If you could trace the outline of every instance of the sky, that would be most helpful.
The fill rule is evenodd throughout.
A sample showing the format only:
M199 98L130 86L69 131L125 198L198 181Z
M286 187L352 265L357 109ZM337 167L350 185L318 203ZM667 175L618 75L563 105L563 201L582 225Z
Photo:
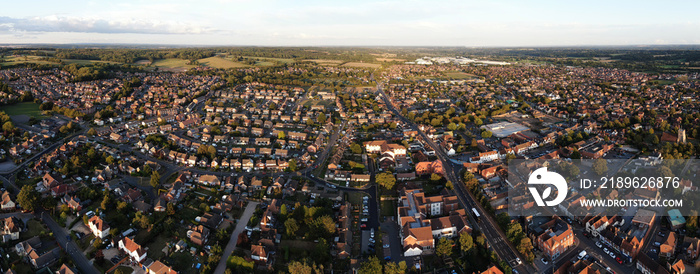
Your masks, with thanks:
M54 43L59 44L83 43L160 44L203 46L208 45L234 46L240 45L277 46L455 46L478 47L622 45L657 45L700 44L700 1L535 1L478 1L466 0L444 1L435 0L369 1L360 0L348 1L326 0L321 1L211 0L121 0L115 1L26 0L22 1L7 1L0 10L0 44Z

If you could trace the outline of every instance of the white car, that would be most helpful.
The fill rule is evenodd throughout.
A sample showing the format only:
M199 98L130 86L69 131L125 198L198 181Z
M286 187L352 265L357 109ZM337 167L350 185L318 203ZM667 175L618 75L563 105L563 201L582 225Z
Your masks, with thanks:
M518 265L522 263L523 262L519 259L521 258L516 257L516 261Z
M388 248L391 246L389 244L385 244L384 243L383 248Z
M597 243L596 241L596 245L598 248L602 248L602 245L600 241L598 241Z

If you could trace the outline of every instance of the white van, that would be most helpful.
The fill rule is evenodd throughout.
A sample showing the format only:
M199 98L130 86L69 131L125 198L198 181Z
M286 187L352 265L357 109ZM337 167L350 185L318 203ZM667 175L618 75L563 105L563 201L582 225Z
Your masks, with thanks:
M584 258L587 254L588 253L584 250L580 252L577 258L580 260Z

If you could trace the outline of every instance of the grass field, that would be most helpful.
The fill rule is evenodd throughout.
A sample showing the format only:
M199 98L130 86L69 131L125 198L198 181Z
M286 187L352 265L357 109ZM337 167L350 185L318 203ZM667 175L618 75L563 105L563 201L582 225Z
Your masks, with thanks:
M396 201L390 200L383 200L385 201L381 201L381 207L380 211L382 216L396 216Z
M7 115L27 115L33 117L37 119L42 119L46 117L42 115L42 111L39 108L39 104L31 102L22 102L24 103L19 103L12 105L6 105L1 107L0 110L4 111Z
M375 58L377 61L382 62L392 62L396 61L401 62L407 61L405 59L389 58Z
M128 274L133 273L133 268L125 266L120 266L116 268L114 272L115 272L120 269L121 273Z
M19 57L11 56L13 57L8 57L3 60L6 61L0 64L5 65L12 65L25 63L46 64L50 64L57 65L57 63L54 63L46 61L40 60L41 57L37 56L26 56L26 60L24 56Z
M327 65L332 66L340 64L344 62L340 60L335 60L317 59L307 59L302 61L307 61L314 62L320 65Z
M243 56L244 58L256 60L261 60L256 63L256 65L262 66L266 66L273 65L275 61L287 64L292 63L295 61L293 59L285 58L277 58L263 57Z
M206 66L217 68L226 69L231 68L248 67L247 65L237 62L232 61L218 57L208 57L210 58L199 59L198 62Z
M155 61L152 65L153 67L157 67L161 68L165 70L179 71L183 71L195 67L194 65L190 65L188 60L172 58L168 58L170 59L160 59Z
M379 64L368 63L356 62L349 62L342 65L344 67L350 67L369 68L378 68L382 66Z

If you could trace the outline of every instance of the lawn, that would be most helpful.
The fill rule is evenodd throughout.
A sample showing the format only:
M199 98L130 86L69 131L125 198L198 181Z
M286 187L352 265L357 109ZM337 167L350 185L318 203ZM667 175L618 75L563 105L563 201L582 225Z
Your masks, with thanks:
M231 68L248 67L247 65L242 63L236 62L221 58L222 57L208 57L210 58L199 59L198 61L199 63L209 67L225 69Z
M16 57L12 56L14 57L9 57L4 59L5 62L1 63L1 65L13 65L25 63L44 64L54 65L58 65L59 64L47 61L39 60L43 57L35 56L26 56L26 60L24 56Z
M390 200L383 200L385 201L381 201L381 207L380 211L382 216L396 216L396 201Z
M188 221L194 221L195 218L199 215L199 211L188 207L186 207L184 208L178 212L178 214L183 220Z
M128 274L133 273L133 268L125 266L118 266L113 273L120 269L121 273Z
M23 239L28 239L35 236L42 234L42 232L47 232L47 231L44 226L41 222L35 219L32 219L27 222L27 231L21 235Z
M39 108L39 104L31 102L24 102L11 105L7 105L3 106L0 110L4 111L7 115L26 115L38 119L42 119L46 117L42 113L42 112Z
M171 58L167 59L160 59L155 61L152 65L153 67L157 67L162 68L168 70L185 70L196 67L194 65L190 65L188 60L174 58Z
M186 252L173 252L170 257L164 261L174 269L178 271L178 273L194 273L197 271L194 269L192 269L192 265L195 261L193 257L190 253Z
M167 242L167 241L166 237L162 235L158 235L151 243L147 245L148 247L148 252L150 257L155 258L160 258L165 254L161 251L165 246Z
M342 63L344 61L339 60L335 60L317 59L307 59L302 61L309 61L314 62L320 65L337 65Z

